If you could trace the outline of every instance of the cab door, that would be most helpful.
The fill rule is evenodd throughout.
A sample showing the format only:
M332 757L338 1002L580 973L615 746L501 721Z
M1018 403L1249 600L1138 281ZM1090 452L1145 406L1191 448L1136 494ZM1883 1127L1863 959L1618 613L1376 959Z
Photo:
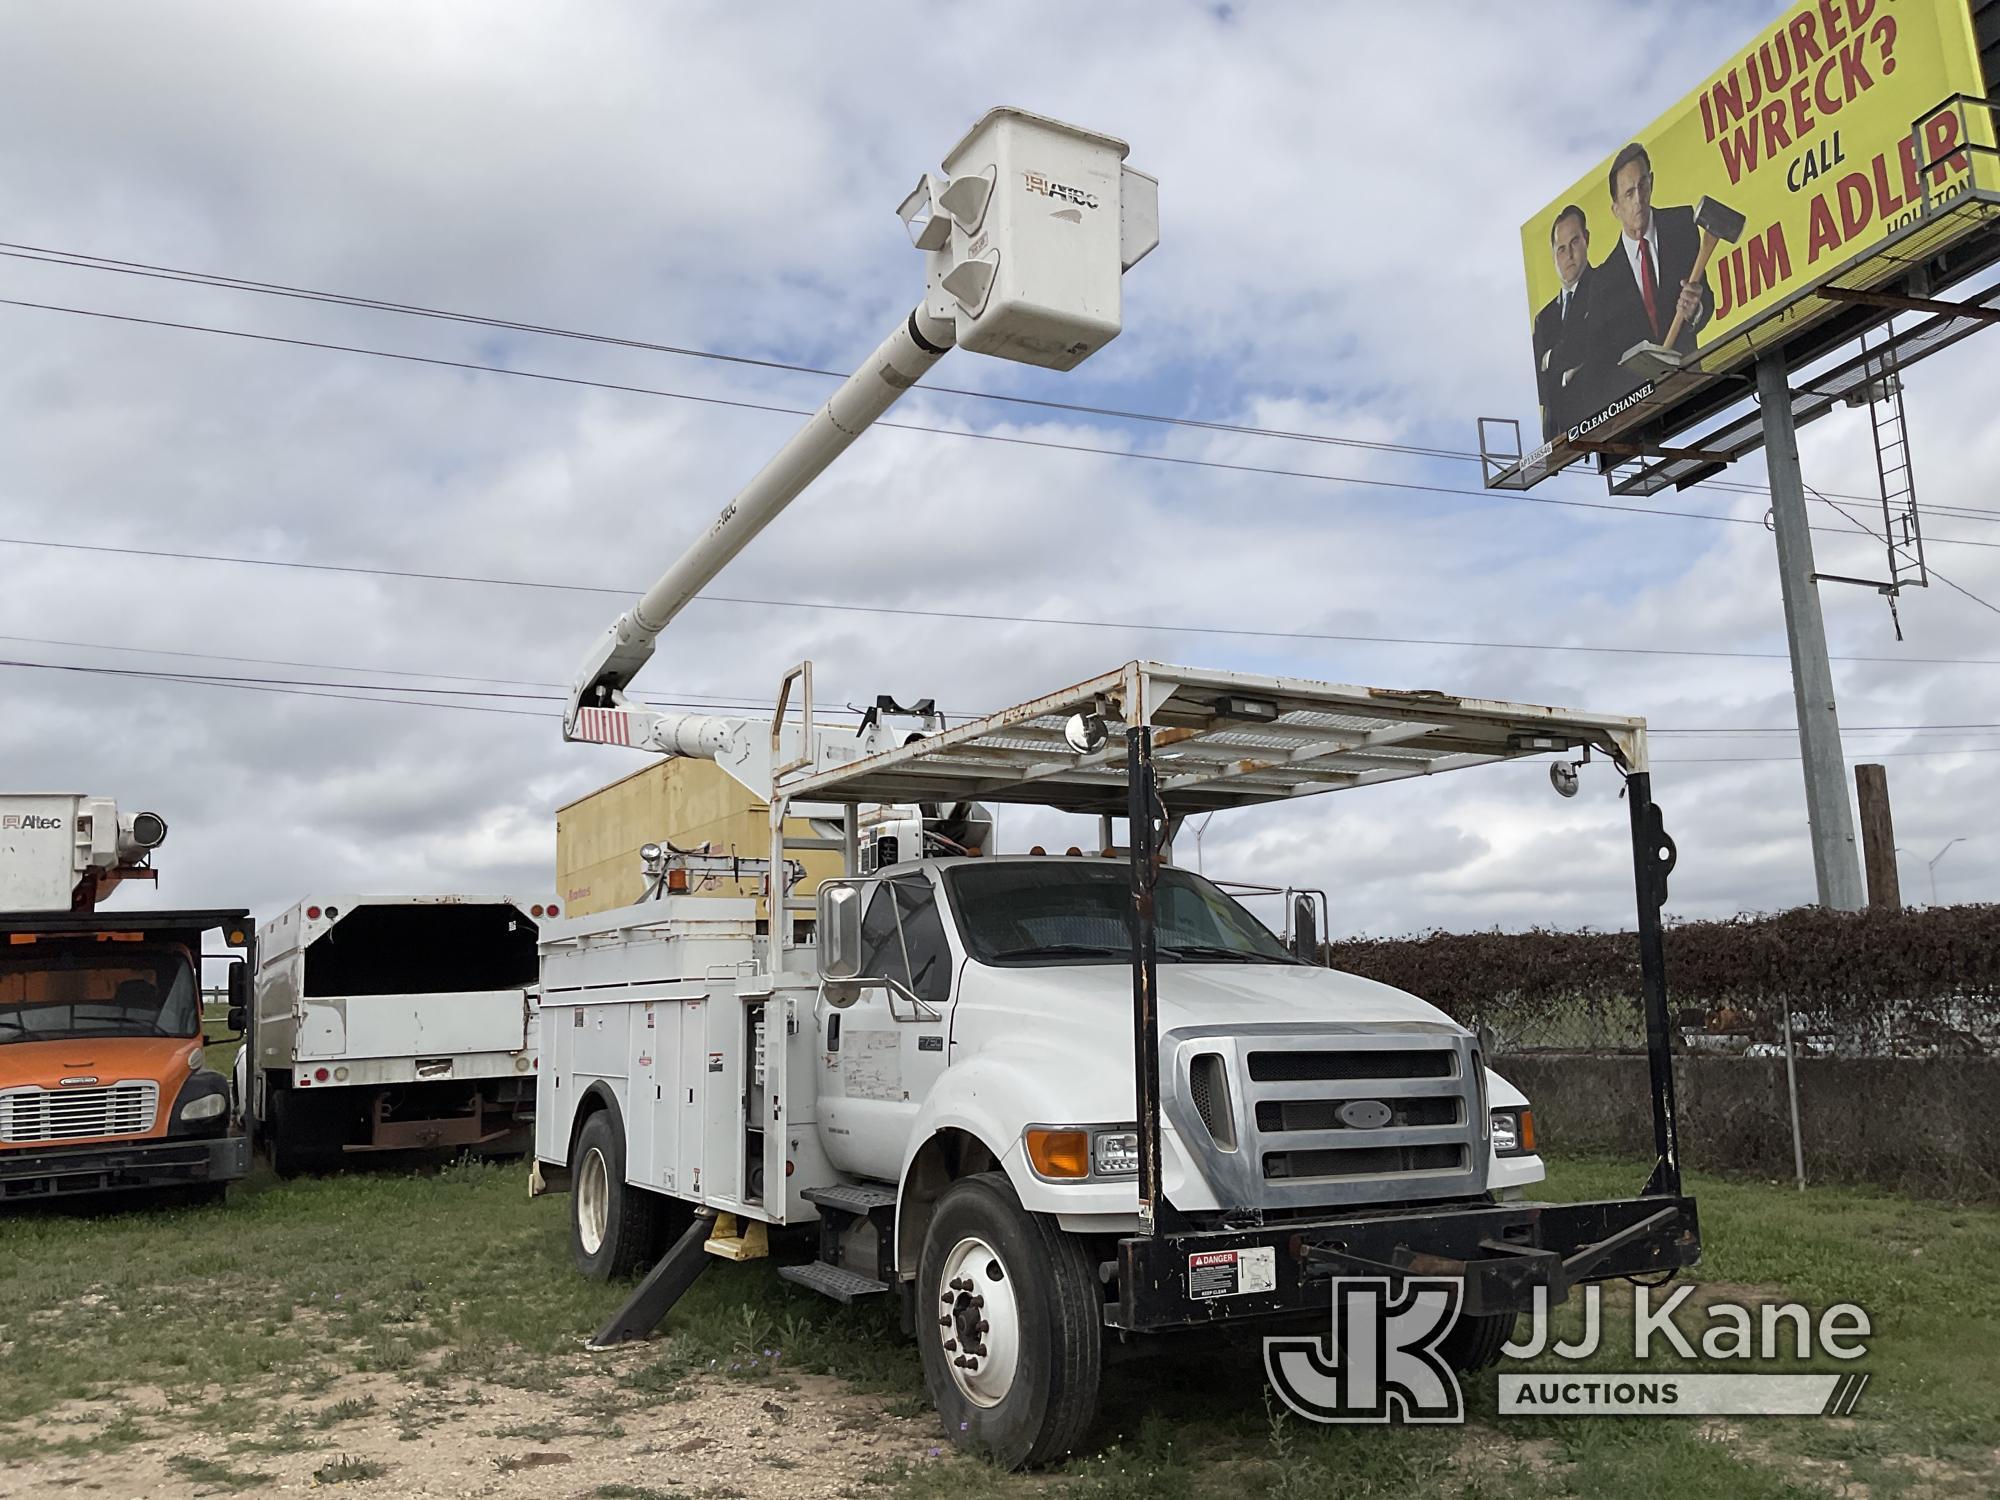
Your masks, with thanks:
M828 1154L836 1166L853 1175L894 1182L899 1174L916 1114L948 1061L949 1013L957 964L937 891L927 871L917 870L880 879L869 894L861 926L861 996L844 1009L821 1006L824 1059L836 1076L835 1090L823 1103L822 1127Z

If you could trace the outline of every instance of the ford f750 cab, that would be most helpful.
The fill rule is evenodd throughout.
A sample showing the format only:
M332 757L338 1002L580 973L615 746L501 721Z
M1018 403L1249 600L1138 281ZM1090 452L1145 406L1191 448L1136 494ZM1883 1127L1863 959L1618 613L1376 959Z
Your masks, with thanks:
M96 904L122 881L152 878L151 853L165 838L165 822L149 812L122 818L109 800L64 794L0 795L0 1203L21 1203L132 1189L163 1189L193 1200L215 1200L248 1169L248 1145L233 1122L227 1079L204 1063L201 964L205 951L251 951L253 930L246 911L105 912ZM229 965L231 1001L241 1007L246 963Z

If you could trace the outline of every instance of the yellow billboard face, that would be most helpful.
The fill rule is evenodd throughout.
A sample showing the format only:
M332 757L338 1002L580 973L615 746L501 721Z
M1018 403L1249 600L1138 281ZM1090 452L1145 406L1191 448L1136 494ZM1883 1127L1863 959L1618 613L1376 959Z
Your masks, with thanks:
M1982 202L2000 188L1994 153L1991 118L1981 106L1949 103L1953 96L1985 93L1967 0L1803 0L1766 27L1699 88L1529 220L1522 231L1544 439L1584 439L1651 395L1650 375L1675 366L1713 375L1748 356L1756 328L1780 337L1827 306L1803 295L1839 276L1850 285L1866 283L1856 264L1889 245L1928 239L1962 208L1991 212Z

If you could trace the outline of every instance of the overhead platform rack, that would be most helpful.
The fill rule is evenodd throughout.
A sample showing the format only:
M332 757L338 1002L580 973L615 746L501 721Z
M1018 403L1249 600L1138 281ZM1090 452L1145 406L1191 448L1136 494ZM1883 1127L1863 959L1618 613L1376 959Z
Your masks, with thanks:
M1127 797L1127 728L1151 726L1153 766L1160 798L1173 815L1264 803L1588 746L1609 753L1629 772L1648 770L1644 719L1462 697L1432 691L1374 688L1136 662L1050 694L843 766L779 778L779 797L848 804L979 801L1038 804L1076 812L1123 815ZM1096 750L1073 749L1064 728L1078 714L1101 717L1106 735Z

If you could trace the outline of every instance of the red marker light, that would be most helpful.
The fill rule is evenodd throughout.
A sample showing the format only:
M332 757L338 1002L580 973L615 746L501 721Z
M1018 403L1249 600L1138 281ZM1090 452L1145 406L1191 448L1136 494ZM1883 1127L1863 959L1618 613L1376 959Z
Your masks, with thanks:
M316 1081L323 1082L327 1081L329 1077L329 1070L324 1067L320 1067L315 1070L314 1077Z
M305 914L308 920L318 920L321 916L321 909L318 905L307 906Z
M559 916L559 908L556 904L552 903L547 906L546 911L547 915L552 918Z

